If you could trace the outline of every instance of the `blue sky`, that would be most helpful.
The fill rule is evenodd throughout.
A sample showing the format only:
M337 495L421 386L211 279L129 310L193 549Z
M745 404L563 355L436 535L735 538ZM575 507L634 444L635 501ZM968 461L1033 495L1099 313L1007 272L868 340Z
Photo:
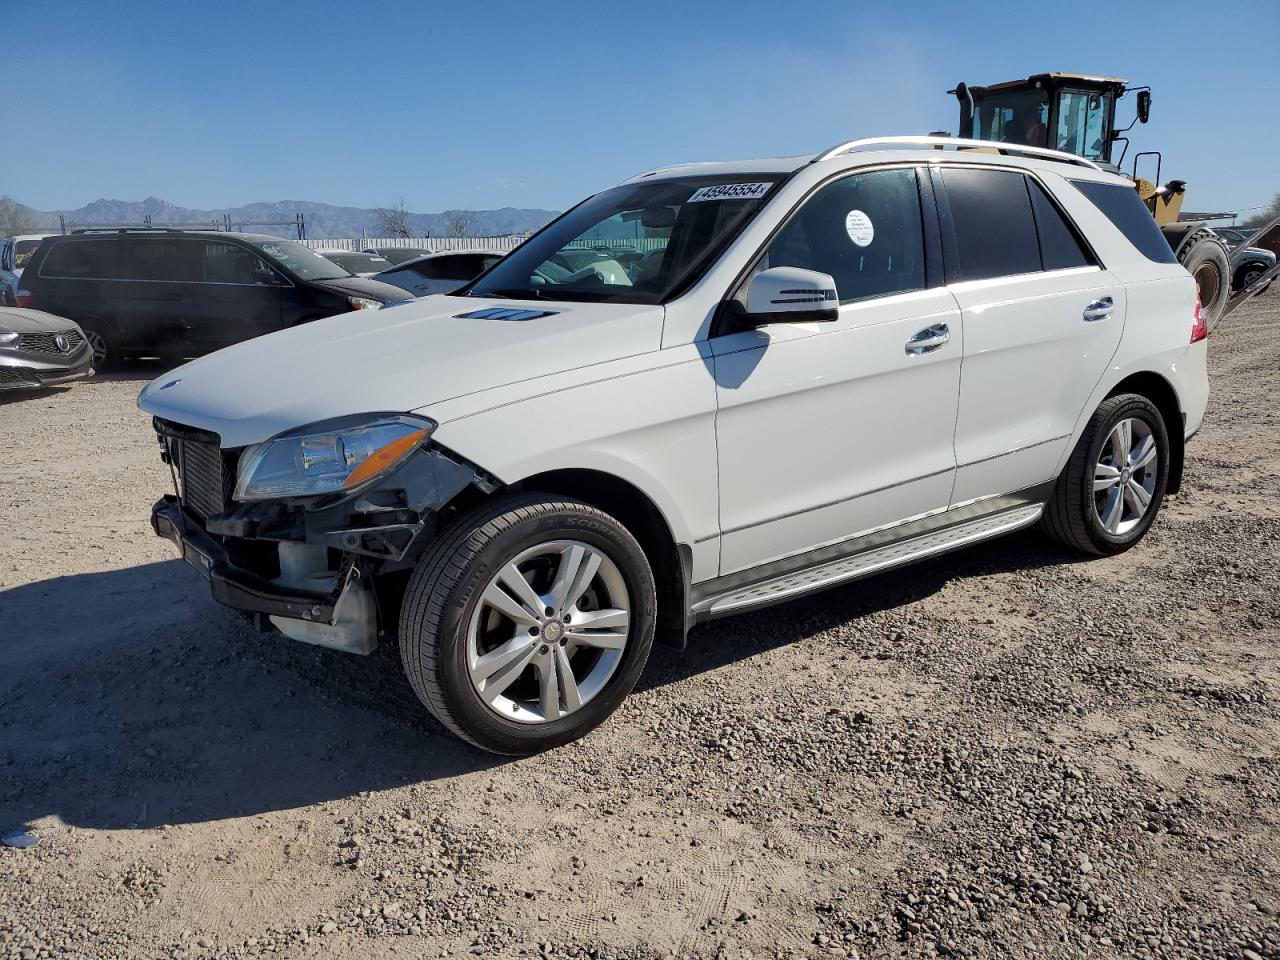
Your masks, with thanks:
M414 211L511 206L558 208L647 167L669 162L809 153L851 136L954 130L959 110L945 91L961 80L983 84L1054 69L1117 75L1155 88L1151 124L1135 130L1134 149L1162 149L1165 174L1189 181L1191 209L1234 209L1263 204L1280 188L1280 95L1273 76L1247 79L1223 63L1272 71L1280 46L1280 1L1065 3L1004 3L716 2L363 3L353 2L85 3L61 0L53 17L45 4L0 0L8 89L6 149L0 150L0 191L40 209L73 208L100 197L133 200L153 195L190 207L219 207L263 200L312 200L365 207L403 201ZM1222 32L1208 37L1197 26L1208 22Z

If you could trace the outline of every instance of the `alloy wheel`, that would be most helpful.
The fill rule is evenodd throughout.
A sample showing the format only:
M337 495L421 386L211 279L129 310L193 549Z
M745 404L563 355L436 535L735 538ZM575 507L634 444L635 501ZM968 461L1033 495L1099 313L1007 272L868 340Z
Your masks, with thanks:
M1104 531L1114 536L1126 535L1139 525L1150 507L1159 474L1159 454L1156 439L1150 426L1140 418L1126 418L1115 424L1103 445L1094 472L1093 490L1095 511Z
M85 336L92 352L92 362L95 367L99 367L106 361L108 354L107 342L100 332L94 329L86 329Z
M576 540L556 540L525 549L490 578L471 617L466 638L466 664L470 679L481 699L496 715L522 723L550 723L578 710L602 691L620 665L630 632L631 608L626 582L616 564L598 548Z

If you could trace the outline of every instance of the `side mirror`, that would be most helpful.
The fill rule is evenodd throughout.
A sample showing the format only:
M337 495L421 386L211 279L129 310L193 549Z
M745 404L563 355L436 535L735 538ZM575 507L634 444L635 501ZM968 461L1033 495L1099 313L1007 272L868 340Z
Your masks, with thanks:
M758 326L771 323L829 321L838 319L838 295L834 279L826 274L795 267L775 267L760 272L750 280L746 298L746 322Z
M1146 124L1150 118L1151 96L1151 92L1147 90L1138 91L1136 103L1136 111L1139 122Z

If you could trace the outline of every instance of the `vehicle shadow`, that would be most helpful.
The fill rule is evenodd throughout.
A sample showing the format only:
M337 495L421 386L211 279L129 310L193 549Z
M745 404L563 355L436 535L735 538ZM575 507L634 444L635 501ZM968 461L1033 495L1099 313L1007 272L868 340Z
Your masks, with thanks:
M0 833L53 816L70 825L108 829L208 821L312 805L355 795L482 770L502 761L473 749L447 734L415 701L394 655L353 656L256 633L242 617L213 603L197 574L175 560L114 571L66 576L0 591Z
M198 822L308 806L355 795L480 771L507 762L459 742L426 714L408 689L394 647L369 657L352 656L254 632L244 619L212 602L198 574L174 560L114 571L66 576L0 591L0 743L0 830L16 829L51 816L72 825L107 829ZM815 598L710 624L694 630L687 650L656 649L639 687L647 691L811 636L831 627L930 596L953 579L1067 563L1068 556L1025 534L831 590Z

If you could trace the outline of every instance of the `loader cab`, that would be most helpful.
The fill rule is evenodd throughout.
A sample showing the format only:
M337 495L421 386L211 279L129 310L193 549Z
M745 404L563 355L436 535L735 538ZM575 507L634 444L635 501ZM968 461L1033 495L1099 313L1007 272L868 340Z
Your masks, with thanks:
M1112 164L1112 147L1119 137L1114 124L1116 101L1125 93L1127 80L1060 73L1049 73L987 86L969 86L961 82L952 92L960 102L959 136L1061 150L1098 162ZM1144 89L1138 97L1138 120L1145 123L1150 103L1150 93Z

